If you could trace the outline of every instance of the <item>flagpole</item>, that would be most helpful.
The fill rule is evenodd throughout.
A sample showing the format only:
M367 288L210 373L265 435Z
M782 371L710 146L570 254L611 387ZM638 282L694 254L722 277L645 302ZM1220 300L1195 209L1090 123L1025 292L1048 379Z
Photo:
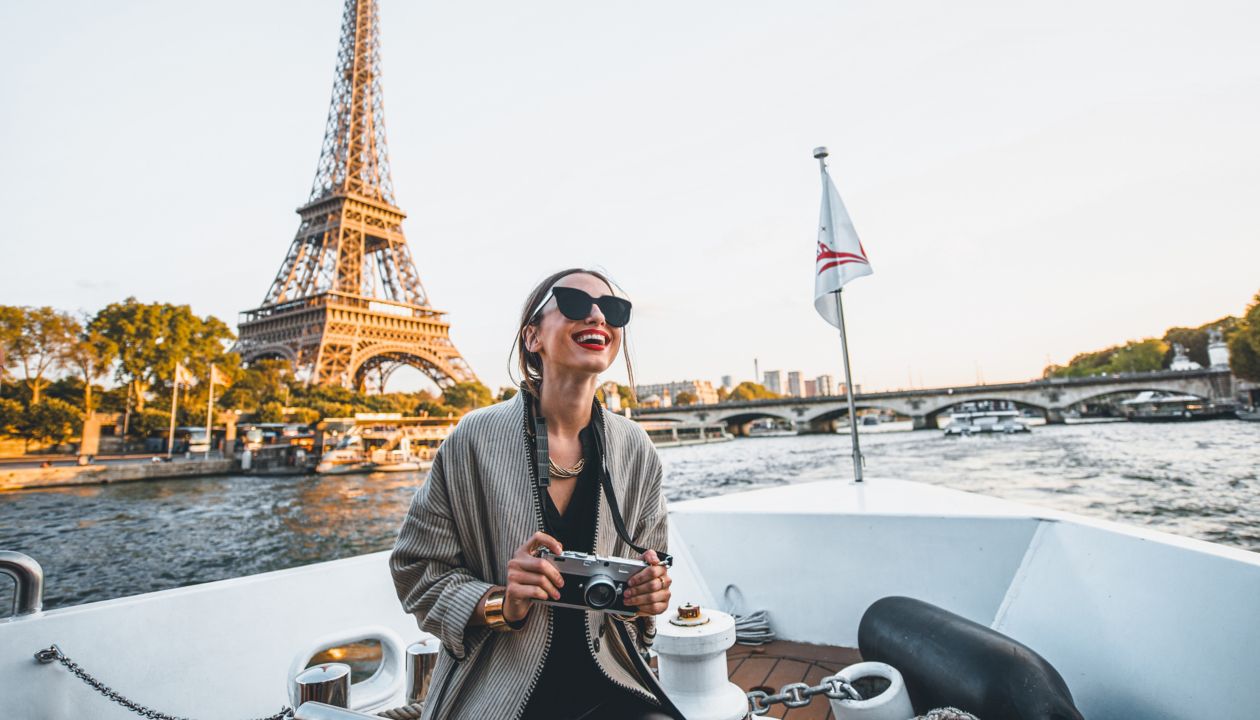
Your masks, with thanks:
M171 414L168 439L167 460L172 459L173 449L173 442L176 424L177 404L179 381L179 373L177 368L175 380L173 384L173 390Z
M856 483L863 483L863 461L860 448L853 387L849 362L849 353L841 297L842 289L834 292L838 316L845 381L845 390L850 428L854 477ZM819 161L824 187L823 197L826 204L826 216L830 219L830 193L826 192L827 184L825 159L829 154L826 147L819 147L814 149L814 157ZM831 225L829 220L827 226Z
M841 295L843 290L838 290L834 293L839 320L839 329L841 341L845 378L845 385L852 445L852 452L854 468L855 482L863 482L863 460L859 443L858 423L855 413L854 387L851 380L848 349Z
M203 460L208 460L210 452L212 433L212 412L214 393L214 380L215 370L212 364L210 370L208 393L206 428L206 450L203 456Z

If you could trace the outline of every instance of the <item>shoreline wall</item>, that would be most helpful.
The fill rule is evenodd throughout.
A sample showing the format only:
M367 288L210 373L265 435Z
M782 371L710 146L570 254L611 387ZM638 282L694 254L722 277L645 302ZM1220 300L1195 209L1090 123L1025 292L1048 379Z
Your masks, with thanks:
M0 491L101 484L228 474L238 470L240 464L234 459L213 459L209 460L192 460L152 463L144 462L109 464L58 466L46 468L30 468L0 469Z

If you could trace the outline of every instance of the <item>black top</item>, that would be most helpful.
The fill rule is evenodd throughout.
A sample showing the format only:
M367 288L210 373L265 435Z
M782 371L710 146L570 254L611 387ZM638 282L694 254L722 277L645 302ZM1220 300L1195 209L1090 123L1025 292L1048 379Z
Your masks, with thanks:
M523 719L535 718L553 720L578 717L621 691L607 679L597 665L587 644L586 611L571 608L553 607L553 633L542 672L527 704ZM600 461L593 434L597 431L593 421L579 433L585 465L577 480L573 494L563 515L559 512L546 489L542 489L543 508L548 533L559 540L564 549L593 553L598 494ZM537 613L545 610L544 606L536 605L530 612Z

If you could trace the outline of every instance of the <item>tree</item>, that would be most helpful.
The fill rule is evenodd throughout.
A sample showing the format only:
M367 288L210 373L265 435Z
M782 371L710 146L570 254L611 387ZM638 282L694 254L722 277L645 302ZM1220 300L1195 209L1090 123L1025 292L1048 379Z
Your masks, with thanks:
M1117 346L1103 350L1078 354L1065 366L1052 365L1047 367L1043 373L1043 377L1084 377L1090 375L1158 371L1166 366L1164 360L1168 353L1168 345L1162 340L1150 338L1144 340L1127 342L1124 346Z
M324 417L321 413L314 409L305 407L297 407L292 409L292 416L295 422L305 425L313 425L317 423Z
M6 361L20 366L31 394L31 405L38 405L42 399L42 390L48 383L45 377L59 362L79 329L77 321L71 316L49 307L26 307L20 308L6 307L0 318L3 328L0 332L5 341L4 353Z
M1239 321L1237 317L1227 316L1194 328L1175 327L1168 330L1163 337L1164 342L1169 348L1164 359L1163 367L1169 367L1173 358L1172 344L1181 344L1186 348L1189 359L1205 367L1209 367L1211 363L1208 353L1209 333L1214 329L1220 331L1224 340L1228 342L1235 331Z
M491 392L488 388L478 381L458 383L445 388L442 397L443 404L456 409L461 414L470 410L489 405L494 402Z
M225 344L234 337L226 324L214 317L198 318L186 304L177 306L163 303L144 304L131 297L120 303L112 303L98 313L89 324L89 330L96 332L111 343L118 360L116 375L119 381L131 384L138 409L143 409L148 389L156 384L170 384L176 363L184 363L196 377L206 378L209 363L228 364Z
M724 387L719 387L717 391L718 403L725 402L729 396L731 391Z
M498 399L500 402L510 400L518 393L518 389L514 387L501 387L499 392Z
M72 342L67 346L63 355L63 363L76 369L84 381L83 394L83 411L85 415L93 412L92 392L94 381L104 376L113 362L116 352L115 345L97 331L80 328Z
M284 416L283 407L280 402L272 400L265 403L260 408L255 414L255 421L263 423L277 423L284 422Z
M7 369L14 361L10 349L21 336L24 313L23 308L12 306L0 305L0 383L4 380Z
M229 367L224 370L232 381L231 386L224 392L221 399L225 406L252 413L269 400L287 401L294 390L288 385L292 375L290 363L286 360L274 359L263 359L252 362L249 368ZM323 399L312 393L307 398Z
M167 437L169 430L170 416L169 411L151 407L136 411L131 418L129 431L133 434L142 438L155 437Z
M640 407L632 388L628 386L618 384L617 389L621 402L621 407L632 409Z
M781 396L770 391L762 385L751 381L744 381L731 390L726 402L746 401L764 399L773 399Z
M1260 293L1257 293L1237 327L1229 342L1230 360L1230 368L1237 377L1253 382L1260 382Z
M680 391L674 399L674 404L680 406L693 405L698 402L698 396L694 393L687 391Z
M76 408L68 403L54 398L48 398L36 403L32 403L22 416L17 426L18 434L27 441L48 442L54 444L59 444L78 434L82 426L82 416Z
M0 435L5 435L14 436L18 434L18 426L24 415L24 409L22 405L15 400L4 398L0 398Z

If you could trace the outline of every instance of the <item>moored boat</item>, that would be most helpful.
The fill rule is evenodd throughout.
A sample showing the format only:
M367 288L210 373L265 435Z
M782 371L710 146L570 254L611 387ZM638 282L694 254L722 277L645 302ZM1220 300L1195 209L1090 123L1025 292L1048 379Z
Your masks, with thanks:
M1136 422L1172 422L1219 419L1236 417L1237 407L1234 403L1214 401L1195 396L1159 391L1143 391L1136 396L1120 403L1127 419Z
M641 421L640 425L645 430L655 446L661 448L730 441L734 437L722 423L686 423Z
M454 426L457 419L407 418L397 414L360 414L353 419L325 421L340 436L333 448L323 455L315 470L322 474L339 474L416 471L425 468L439 446Z

